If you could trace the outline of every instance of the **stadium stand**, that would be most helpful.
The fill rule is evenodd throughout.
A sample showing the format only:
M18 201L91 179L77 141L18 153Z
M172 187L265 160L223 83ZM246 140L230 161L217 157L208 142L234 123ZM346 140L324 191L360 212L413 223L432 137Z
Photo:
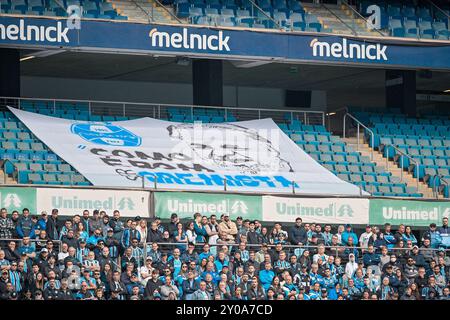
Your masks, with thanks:
M372 146L371 134L366 130L365 135L366 140L373 149L378 150L382 153L384 157L395 161L400 168L403 160L404 169L410 172L414 177L419 179L432 188L436 185L443 190L445 196L448 197L448 188L447 183L450 182L449 164L450 154L450 134L449 130L450 120L448 116L424 115L420 118L411 118L394 110L389 113L382 114L374 112L355 111L351 113L374 132L374 141ZM415 162L411 161L410 156Z
M1 143L0 158L5 161L4 168L5 174L10 175L16 175L17 182L23 184L72 185L91 185L83 176L78 173L68 164L51 151L41 142L14 116L8 111L0 112L0 137ZM58 106L57 110L45 103L33 102L28 103L24 102L23 106L24 110L35 112L39 109L39 113L70 119L103 119L100 117L87 117L86 107L82 105L64 105Z
M295 143L326 168L342 179L356 185L375 196L418 197L424 196L416 188L408 186L397 177L392 175L385 167L378 165L356 151L338 136L333 135L322 125L310 125L302 123L303 119L293 119L291 113L285 113L283 121L278 121L279 126ZM71 185L89 185L87 181L72 168L50 151L27 129L9 112L3 112L1 125L2 143L3 150L0 154L1 158L9 161L5 166L5 174L10 175L18 171L18 182L23 183ZM128 120L133 117L105 115L91 115L86 103L55 103L48 101L30 101L22 102L21 106L22 110L68 119L96 121L115 121ZM200 121L206 123L215 123L243 120L236 111L232 113L229 109L168 107L165 113L161 114L161 119L178 122L189 122ZM429 170L424 168L421 172L422 179ZM405 168L412 164L405 162Z
M366 10L369 5L376 4L381 8L381 28L387 30L391 36L398 37L402 37L428 39L448 40L450 35L449 28L449 17L450 11L448 6L440 9L426 2L418 6L412 1L392 1L378 0L376 1L361 1L358 7L361 14L367 16Z
M400 225L397 232L388 224L383 228L367 225L364 231L355 229L349 224L336 226L305 223L298 217L292 226L237 218L232 220L228 214L205 216L198 214L182 221L177 214L172 214L169 221L161 222L160 218L148 219L138 217L125 219L117 209L113 212L81 210L77 215L66 216L54 208L49 215L44 211L40 216L32 214L25 208L11 213L3 208L0 212L0 263L1 275L0 300L450 300L448 258L450 242L448 218L443 218L440 227L433 223L425 232L419 233L408 226Z
M378 166L367 157L362 155L351 147L338 136L333 135L323 126L304 125L298 120L288 120L287 123L280 124L280 128L287 134L302 148L312 157L343 180L350 182L354 184L376 196L423 197L416 188L409 187L399 179L387 171L385 167ZM286 118L289 119L290 115L286 113Z
M82 8L82 14L84 18L93 19L101 19L126 20L129 18L120 14L116 11L112 4L104 0L64 0L60 2L53 0L1 0L0 5L1 9L0 13L19 15L35 16L56 17L67 17L68 15L66 8L72 5L81 6Z

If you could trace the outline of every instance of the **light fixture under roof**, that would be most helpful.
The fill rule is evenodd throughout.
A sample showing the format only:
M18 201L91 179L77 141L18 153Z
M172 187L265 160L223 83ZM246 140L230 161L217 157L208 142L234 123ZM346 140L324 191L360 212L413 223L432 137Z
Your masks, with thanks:
M34 58L36 57L32 55L31 56L27 56L20 58L20 62L21 62L33 59Z

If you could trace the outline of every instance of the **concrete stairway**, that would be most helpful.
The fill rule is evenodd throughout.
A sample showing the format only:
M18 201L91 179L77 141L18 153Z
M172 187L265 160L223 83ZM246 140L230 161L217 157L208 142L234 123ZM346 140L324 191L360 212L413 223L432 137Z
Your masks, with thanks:
M6 184L9 185L13 184L17 184L17 181L16 181L12 178L8 176L6 176L6 181L5 179L5 175L4 171L0 169L0 185Z
M166 11L168 11L174 14L174 9L170 7L165 7L165 9L159 5L156 1L152 0L108 0L119 13L128 17L130 21L134 21L146 23L156 22L159 23L178 23L178 21L171 15Z
M419 193L422 193L424 198L435 198L433 195L433 190L426 184L420 181L418 182L416 178L411 174L406 171L402 171L397 165L394 161L387 161L383 156L381 152L373 150L373 157L372 162L376 163L377 166L383 167L394 176L398 177L404 183L409 187L413 187L417 188ZM363 142L363 137L360 137L359 149L358 150L357 137L351 138L342 138L342 140L359 152L364 156L366 156L370 158L372 150L367 143ZM440 194L438 198L443 198Z
M365 21L362 19L353 17L351 10L342 5L336 5L328 4L324 5L307 3L301 3L307 13L315 15L322 24L325 29L331 29L333 33L337 34L346 35L355 35L368 36L380 36L377 32L373 32L367 29L365 25Z

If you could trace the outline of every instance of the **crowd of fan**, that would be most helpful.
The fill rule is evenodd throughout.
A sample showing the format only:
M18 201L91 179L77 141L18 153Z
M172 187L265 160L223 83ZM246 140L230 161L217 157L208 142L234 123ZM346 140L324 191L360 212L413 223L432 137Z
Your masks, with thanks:
M168 224L162 224L159 218L148 221L139 217L124 220L116 209L110 218L104 211L93 210L92 214L87 210L70 218L63 219L55 208L49 216L45 211L40 216L32 215L27 209L9 214L5 208L0 210L0 300L157 300L334 300L450 300L450 258L445 254L450 245L450 232L447 218L443 218L442 226L431 225L418 241L412 232L411 227L402 225L394 232L388 223L381 230L376 226L367 226L364 232L358 236L350 224L338 226L333 234L331 225L306 224L298 217L292 227L283 227L279 222L269 229L257 221L243 220L240 216L233 222L228 214L205 216L196 213L193 220L182 223L177 215L173 214Z

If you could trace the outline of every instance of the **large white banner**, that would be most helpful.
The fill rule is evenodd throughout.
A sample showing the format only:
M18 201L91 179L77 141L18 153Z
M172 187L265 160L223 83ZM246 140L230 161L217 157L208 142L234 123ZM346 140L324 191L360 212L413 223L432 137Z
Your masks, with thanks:
M120 210L121 216L128 217L134 217L138 216L150 218L149 197L149 192L141 191L125 191L109 190L87 189L51 188L38 188L36 192L37 203L36 204L37 212L47 211L48 213L55 208L59 210L60 215L68 216L72 216L77 214L81 215L83 210L88 210L92 213L93 210L104 210L111 217L114 210Z
M271 119L215 124L194 124L171 122L148 118L114 122L92 122L61 119L10 108L13 113L41 140L53 151L75 168L96 186L141 187L143 178L148 186L153 187L156 181L157 188L193 190L224 190L224 183L229 191L291 192L294 185L296 194L358 195L360 191L358 187L341 180L319 164L300 148L286 135L278 127Z
M263 196L262 203L263 212L262 219L264 221L294 222L297 217L302 218L303 222L311 223L313 222L317 223L344 224L350 223L355 224L365 224L369 223L369 199L337 198L297 198L270 196Z

